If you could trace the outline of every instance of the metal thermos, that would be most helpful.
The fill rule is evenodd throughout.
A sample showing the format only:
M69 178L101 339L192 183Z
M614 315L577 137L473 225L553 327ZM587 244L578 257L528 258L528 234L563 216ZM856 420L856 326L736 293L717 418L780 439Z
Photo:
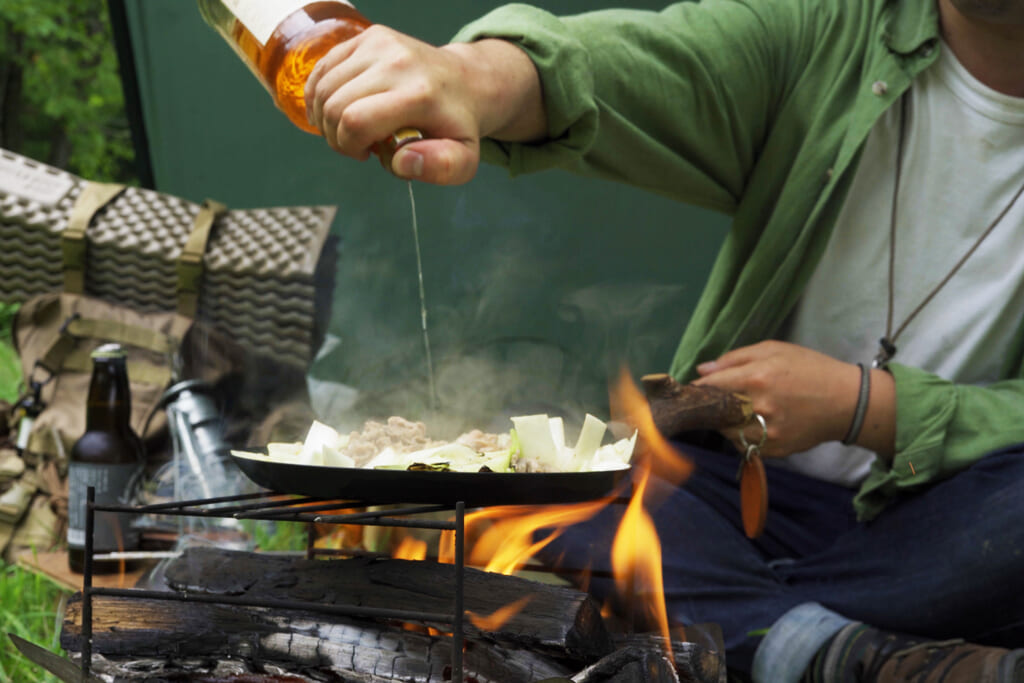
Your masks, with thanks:
M166 412L174 451L174 489L176 501L203 500L238 494L245 485L244 478L230 460L230 447L225 438L225 425L215 400L213 387L201 380L188 380L176 384L166 391L161 400ZM181 537L200 537L219 543L246 543L239 520L210 517L206 518L188 518L181 519L179 530Z

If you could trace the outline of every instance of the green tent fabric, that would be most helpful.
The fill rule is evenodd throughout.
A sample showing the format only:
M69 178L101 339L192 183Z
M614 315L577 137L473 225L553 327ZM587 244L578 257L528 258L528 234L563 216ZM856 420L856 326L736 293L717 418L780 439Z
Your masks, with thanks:
M559 170L510 180L504 170L484 166L472 183L454 189L415 185L432 348L442 407L498 413L539 404L565 410L605 411L607 378L626 362L636 375L666 370L728 224L725 217L616 184L579 179ZM328 203L339 207L333 230L340 242L328 347L310 370L315 377L349 387L382 412L400 409L424 394L425 366L408 189L373 161L363 164L336 156L320 139L295 129L218 35L204 24L194 3L114 0L124 8L121 38L129 38L155 189L198 202L209 196L236 208ZM444 43L463 25L501 3L457 0L438 4L383 0L361 8L370 18L434 43ZM538 4L558 14L572 14L608 6L661 7L657 0L549 0Z

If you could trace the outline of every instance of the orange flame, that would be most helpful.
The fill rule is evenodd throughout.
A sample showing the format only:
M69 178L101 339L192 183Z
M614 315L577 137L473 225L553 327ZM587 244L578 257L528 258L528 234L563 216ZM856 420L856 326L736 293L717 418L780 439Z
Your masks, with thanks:
M478 615L477 613L467 610L467 614L472 624L482 631L496 631L516 615L522 611L529 602L533 599L534 595L530 594L523 597L498 609L489 615Z
M693 470L693 463L670 444L656 427L648 402L632 379L627 369L623 368L610 392L610 404L612 419L627 424L639 432L638 446L633 459L635 472L638 466L653 471L658 477L672 484L680 484L687 479Z
M416 560L424 560L427 555L427 542L410 536L405 536L394 550L393 557L397 559Z
M644 594L647 598L641 606L661 633L667 643L671 642L666 605L664 601L661 546L652 519L644 508L642 502L650 472L642 472L640 481L636 482L636 492L630 501L616 534L612 549L612 564L615 581L619 594L625 598L631 610L636 608L636 600Z
M633 610L637 608L636 601L641 595L646 596L642 607L663 636L666 649L671 649L671 636L664 596L661 545L653 522L646 508L655 503L648 491L648 482L652 472L671 484L681 484L693 471L693 464L673 447L657 429L647 401L633 382L627 370L623 368L612 390L610 399L614 418L623 421L639 431L638 448L634 456L634 492L616 534L612 551L612 565L617 589Z
M508 575L523 568L534 555L560 535L566 526L590 519L608 504L607 498L578 504L539 507L531 506L498 506L469 513L465 519L466 536L473 539L466 558L469 564L483 567L486 571ZM448 531L442 535L439 558L441 562L454 563L454 532ZM538 542L533 540L535 532L542 529L554 529Z

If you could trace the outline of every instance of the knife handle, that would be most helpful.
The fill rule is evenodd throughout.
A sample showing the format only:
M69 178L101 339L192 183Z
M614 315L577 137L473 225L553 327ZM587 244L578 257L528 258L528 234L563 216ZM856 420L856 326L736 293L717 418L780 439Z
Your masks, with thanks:
M671 438L683 432L701 430L717 430L744 425L754 416L750 397L711 386L682 385L666 373L643 375L641 382L648 400L655 425L666 438Z

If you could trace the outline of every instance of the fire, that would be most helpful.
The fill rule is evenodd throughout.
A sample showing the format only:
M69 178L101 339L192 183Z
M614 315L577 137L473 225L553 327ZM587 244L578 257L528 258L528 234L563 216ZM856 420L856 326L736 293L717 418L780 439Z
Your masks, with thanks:
M534 555L558 537L566 526L590 519L608 504L607 498L591 502L556 506L498 506L469 513L465 519L466 536L472 539L467 555L467 562L472 565L483 567L485 571L510 575L523 568ZM454 533L447 532L443 535L439 561L454 563ZM553 529L539 541L533 541L535 533L542 529Z
M681 484L693 470L692 462L679 453L662 435L655 425L648 403L624 368L610 394L613 417L633 426L639 431L641 446L634 455L634 492L617 531L612 551L612 563L617 589L632 610L638 608L635 602L641 595L646 597L642 606L647 615L655 624L663 637L666 648L671 648L671 636L664 596L661 545L652 519L646 509L655 503L654 497L648 494L648 483L652 472L672 484Z
M664 638L666 649L671 647L671 632L664 598L661 545L648 509L658 503L648 485L652 473L671 484L681 484L690 474L694 466L664 438L656 427L647 401L624 369L611 389L612 418L639 431L638 447L633 459L634 489L616 534L612 549L612 569L620 599L636 617L643 613L645 623L654 625ZM490 571L509 574L525 567L532 556L559 536L568 525L589 520L614 500L604 499L575 505L549 506L515 506L490 508L471 513L466 518L467 562ZM452 563L454 555L454 537L449 531L442 538L440 560ZM538 540L534 540L540 530L549 530ZM519 606L506 615L510 617L523 607Z
M647 400L624 369L611 389L610 395L613 420L638 431L637 447L633 457L633 489L616 533L611 553L611 564L619 597L618 605L640 619L635 624L656 627L662 636L667 649L671 648L672 634L664 598L661 545L648 510L659 502L649 486L651 473L671 484L680 485L690 474L694 466L664 438L656 427ZM619 504L623 500L614 497L574 504L535 506L504 506L485 508L466 514L464 528L467 565L480 567L489 572L511 574L528 567L532 557L562 534L567 527L591 519L610 504ZM467 612L472 623L482 630L496 630L526 607L533 596L527 595L486 616ZM395 538L393 556L404 559L423 559L428 556L427 543L406 534L399 544ZM453 564L455 556L454 532L446 531L441 534L437 550L437 561Z
M658 477L672 484L680 484L688 478L693 469L692 462L676 450L664 437L657 428L646 399L632 380L627 370L623 368L610 393L610 405L613 420L624 422L639 431L639 445L633 459L635 472L641 469L646 473L654 472Z
M392 556L397 559L416 560L423 560L427 558L428 545L426 541L409 536L405 536L399 543Z
M559 536L568 525L588 520L609 504L609 498L585 503L554 506L498 506L474 511L466 516L464 524L467 541L467 563L491 572L510 575L525 567L533 556ZM522 611L533 597L528 595L497 610L490 615L482 616L468 612L471 623L484 630L496 630ZM453 531L447 531L441 536L438 559L442 562L454 563L455 551ZM533 540L536 532L543 529L551 529L544 537L537 541Z
M504 606L489 615L479 615L471 611L467 611L467 615L472 623L478 628L483 631L493 631L497 630L523 609L533 599L534 595L527 595L511 603Z
M648 596L641 605L652 623L656 624L666 644L671 641L666 607L663 594L662 557L660 544L653 522L643 506L643 498L650 472L643 472L642 480L636 483L636 492L630 501L616 534L612 549L612 564L616 587L620 595L625 598L630 609L637 609L636 601L641 596Z

